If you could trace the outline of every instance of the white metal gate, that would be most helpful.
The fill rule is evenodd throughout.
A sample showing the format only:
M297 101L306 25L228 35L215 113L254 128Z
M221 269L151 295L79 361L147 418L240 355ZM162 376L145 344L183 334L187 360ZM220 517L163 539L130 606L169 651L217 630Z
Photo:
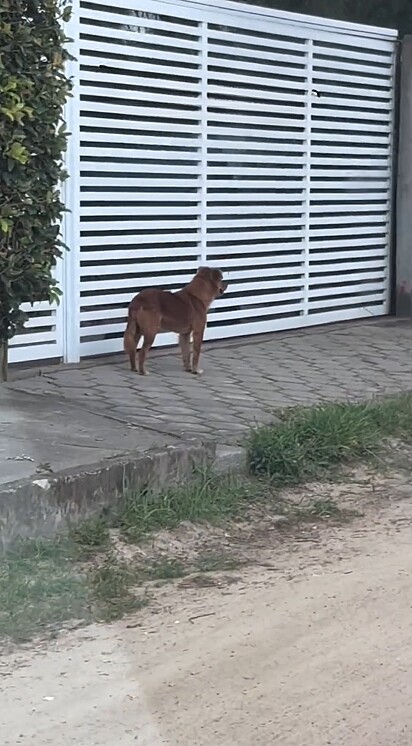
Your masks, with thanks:
M72 249L66 257L65 303L70 305L65 328L66 360L121 350L127 304L138 290L151 285L175 290L188 282L200 263L221 266L231 283L228 292L211 310L206 338L221 338L384 314L388 305L395 32L277 12L233 3L174 3L145 0L79 0L70 29L77 62L71 67L77 86L68 110L71 138L68 161L71 177L67 197L71 213L66 221L66 239ZM158 342L171 343L171 335L164 335Z

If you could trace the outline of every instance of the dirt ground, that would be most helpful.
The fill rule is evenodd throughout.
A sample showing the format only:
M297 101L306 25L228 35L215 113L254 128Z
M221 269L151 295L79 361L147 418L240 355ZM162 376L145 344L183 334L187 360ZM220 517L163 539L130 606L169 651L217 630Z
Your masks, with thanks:
M173 746L241 746L277 744L289 746L409 746L412 742L412 582L412 509L410 475L391 477L334 489L346 504L363 502L363 516L346 523L308 526L280 539L277 531L254 532L250 546L252 565L216 575L203 588L184 579L160 589L155 604L134 617L115 624L68 632L49 644L19 650L0 659L0 741L5 746L24 744L35 746L159 746L164 743Z

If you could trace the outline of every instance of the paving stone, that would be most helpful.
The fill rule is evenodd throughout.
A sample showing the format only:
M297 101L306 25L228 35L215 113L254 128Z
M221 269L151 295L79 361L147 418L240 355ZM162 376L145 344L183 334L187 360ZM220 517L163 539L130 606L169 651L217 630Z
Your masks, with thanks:
M205 347L204 376L189 376L182 370L178 354L174 351L169 355L153 352L150 358L150 377L144 378L131 374L124 363L91 363L86 367L54 368L44 369L41 376L35 375L12 381L8 386L20 395L37 399L44 397L49 401L62 402L68 431L73 427L68 411L81 409L124 425L125 429L133 427L134 445L142 432L150 430L150 443L158 437L159 442L172 433L181 438L185 433L203 438L214 437L222 442L232 443L240 438L251 424L273 421L279 408L296 404L304 405L329 400L357 400L379 394L396 392L412 388L412 324L383 320L325 328L321 330L308 329L249 340L230 340Z

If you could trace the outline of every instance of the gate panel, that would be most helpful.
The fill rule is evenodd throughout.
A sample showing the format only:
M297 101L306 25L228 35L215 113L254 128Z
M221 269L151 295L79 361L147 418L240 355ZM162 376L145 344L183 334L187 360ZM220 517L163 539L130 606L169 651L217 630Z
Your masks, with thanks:
M357 37L342 38L329 41L315 41L313 48L313 88L317 95L312 98L311 114L309 251L310 255L309 298L308 311L315 322L318 315L341 313L347 317L384 314L388 309L388 285L390 230L394 66L393 49L385 45L366 51Z
M183 2L173 6L156 0L115 0L110 7L96 0L80 4L79 58L80 286L79 350L81 356L120 351L127 305L135 292L150 285L175 290L187 282L201 262L222 266L230 282L228 293L210 311L207 338L234 336L386 313L388 302L388 281L394 73L394 33L316 20L228 3L213 7ZM160 336L158 344L174 342L173 335Z
M127 306L134 294L144 287L156 285L172 290L184 285L195 272L201 258L201 141L202 119L201 24L188 18L177 18L170 14L145 13L119 8L100 10L97 2L91 11L89 2L81 11L80 45L80 352L82 356L120 350ZM164 335L162 343L175 342L174 336Z
M205 4L181 1L176 5L156 0L76 0L69 36L73 38L75 93L68 106L69 129L73 132L68 161L71 178L66 184L68 213L64 233L71 250L65 257L64 309L42 305L33 311L25 334L12 341L12 361L64 356L69 360L121 350L127 306L135 293L148 286L176 290L188 282L201 262L221 266L229 280L229 289L210 311L207 338L224 338L386 313L388 309L394 76L394 32L296 15L219 0ZM157 344L174 343L174 335L160 335Z
M63 329L62 306L45 302L32 304L24 304L22 308L28 316L24 331L10 340L9 351L9 363L20 363L50 359L60 359L63 355ZM60 277L61 262L59 262L57 272Z
M251 22L248 29L237 26L234 17L229 25L213 23L208 24L207 119L207 257L210 263L219 265L230 278L229 291L210 312L207 334L209 338L269 330L291 324L299 325L304 308L305 268L305 220L308 160L307 139L307 99L308 45L305 39L296 39L288 29L280 31L270 24L264 33Z

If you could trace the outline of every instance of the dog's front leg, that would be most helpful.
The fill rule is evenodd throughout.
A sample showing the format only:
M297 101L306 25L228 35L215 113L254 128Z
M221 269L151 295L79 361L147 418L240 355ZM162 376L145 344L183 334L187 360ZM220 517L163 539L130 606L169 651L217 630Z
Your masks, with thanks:
M187 372L192 372L190 342L191 332L179 335L179 340L181 351L184 370Z
M203 371L199 367L199 363L201 350L202 346L205 327L205 323L203 326L193 330L193 346L192 369L192 373L200 375Z

